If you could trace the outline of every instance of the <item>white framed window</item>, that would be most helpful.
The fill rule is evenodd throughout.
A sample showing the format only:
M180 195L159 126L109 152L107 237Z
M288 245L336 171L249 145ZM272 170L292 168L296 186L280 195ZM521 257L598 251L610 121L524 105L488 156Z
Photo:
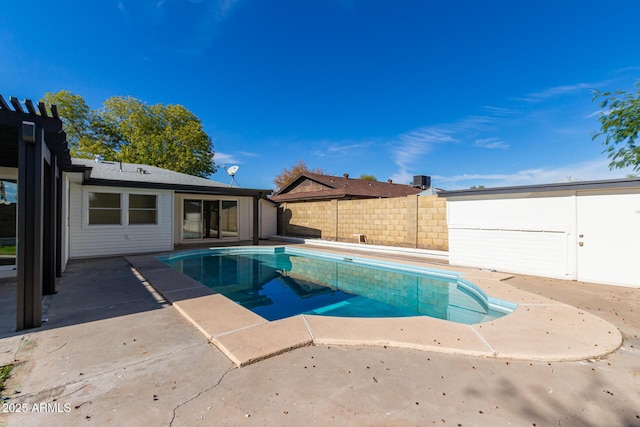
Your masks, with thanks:
M158 224L157 195L139 194L129 194L128 201L128 222L130 225L149 224Z
M88 225L122 225L122 195L119 193L93 192L89 192L88 195L89 202L88 207Z

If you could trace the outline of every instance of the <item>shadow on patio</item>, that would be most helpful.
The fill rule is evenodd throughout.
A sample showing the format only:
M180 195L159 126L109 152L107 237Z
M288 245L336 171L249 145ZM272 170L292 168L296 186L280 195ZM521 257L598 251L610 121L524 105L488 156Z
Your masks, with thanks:
M0 303L3 307L0 317L0 338L30 333L38 331L132 314L161 308L164 304L151 289L147 289L134 274L126 260L121 257L70 261L62 279L58 279L57 294L43 297L43 323L41 327L16 332L16 279L3 279L0 283Z

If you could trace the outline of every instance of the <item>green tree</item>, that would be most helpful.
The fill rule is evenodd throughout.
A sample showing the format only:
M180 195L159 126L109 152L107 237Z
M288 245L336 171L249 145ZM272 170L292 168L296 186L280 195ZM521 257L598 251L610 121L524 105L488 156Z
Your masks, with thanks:
M215 172L214 154L210 137L205 133L198 117L181 105L165 105L161 104L149 105L133 97L112 97L106 100L100 110L94 111L90 109L80 95L74 95L67 91L62 91L53 94L46 93L44 100L49 105L53 103L57 105L67 133L73 156L91 158L97 153L110 160L151 165L197 176L206 177Z
M377 181L376 177L374 175L362 174L361 175L359 179L363 180L372 181Z
M324 174L324 170L317 168L313 169L309 169L306 164L304 160L301 159L289 169L286 168L279 174L274 178L273 182L276 186L276 190L279 190L283 188L301 174L305 173L309 173Z
M637 144L637 139L640 132L640 79L635 83L636 89L635 95L621 90L610 92L594 91L593 100L600 99L600 107L607 110L599 115L601 130L593 135L593 139L604 136L603 144L608 157L611 160L609 164L610 169L632 167L635 172L640 171L640 148Z
M72 156L79 157L90 157L94 154L105 154L101 148L97 151L93 150L99 139L96 134L96 130L94 126L96 119L95 113L86 103L82 96L70 92L66 90L62 90L56 93L47 92L41 101L45 103L49 108L52 105L56 105L64 127Z

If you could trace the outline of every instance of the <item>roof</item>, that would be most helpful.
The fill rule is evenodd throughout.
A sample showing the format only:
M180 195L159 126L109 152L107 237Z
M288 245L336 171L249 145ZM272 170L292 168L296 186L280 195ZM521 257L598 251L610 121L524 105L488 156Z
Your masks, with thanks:
M482 196L504 194L568 191L599 190L640 187L640 178L625 178L623 179L617 179L590 181L577 181L547 184L486 188L443 191L438 193L438 196L448 198L474 196Z
M257 195L262 196L269 194L272 190L260 189L248 189L236 187L232 187L228 184L148 165L121 162L103 161L98 162L88 159L72 158L73 172L84 172L83 185L117 186L146 188L169 189L182 192L246 195Z
M274 195L271 199L278 202L327 199L352 198L382 198L401 197L420 193L423 190L407 185L341 177L311 173L303 173ZM308 191L291 191L307 180L318 184Z
M229 185L219 182L191 175L165 169L148 165L140 164L107 161L97 162L91 159L72 158L72 164L75 166L81 166L91 168L90 177L93 179L106 179L116 181L129 181L145 183L163 183L220 187L229 187Z

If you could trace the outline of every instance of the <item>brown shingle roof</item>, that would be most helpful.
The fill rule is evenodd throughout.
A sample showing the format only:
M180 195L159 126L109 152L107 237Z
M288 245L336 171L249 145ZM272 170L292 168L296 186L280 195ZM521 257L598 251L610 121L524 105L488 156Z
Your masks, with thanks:
M406 185L340 177L310 173L302 174L274 195L271 199L277 202L304 200L333 199L346 198L379 198L402 197L419 193L421 189ZM289 192L306 179L308 179L327 187L323 189L316 189L309 191Z

